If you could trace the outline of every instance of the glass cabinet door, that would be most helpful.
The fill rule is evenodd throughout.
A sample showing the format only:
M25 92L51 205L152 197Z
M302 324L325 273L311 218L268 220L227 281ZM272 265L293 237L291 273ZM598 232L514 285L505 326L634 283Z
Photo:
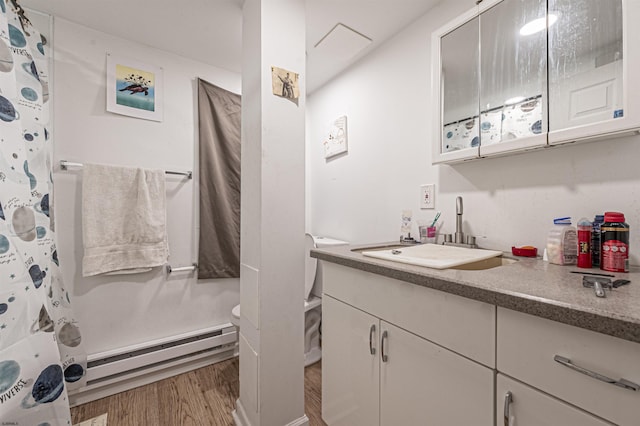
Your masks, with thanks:
M640 38L640 2L636 0L549 0L549 15L557 16L556 24L549 27L549 144L558 144L576 141L602 139L636 133L640 128L640 80L637 76L640 71L640 50L637 45Z
M547 119L547 63L546 0L504 0L480 14L480 50L481 54L480 93L480 156L491 155L520 149L546 145Z
M438 39L440 55L440 69L434 72L440 76L438 83L434 81L434 88L439 86L442 106L437 124L439 145L438 151L434 152L434 163L474 158L478 158L478 149L480 137L479 120L478 86L479 82L479 19L475 17L459 26Z
M551 132L602 122L609 121L624 117L624 97L627 93L624 89L623 74L625 60L623 34L623 0L549 0L549 14L557 21L549 27L549 73L550 91L549 114L549 128Z

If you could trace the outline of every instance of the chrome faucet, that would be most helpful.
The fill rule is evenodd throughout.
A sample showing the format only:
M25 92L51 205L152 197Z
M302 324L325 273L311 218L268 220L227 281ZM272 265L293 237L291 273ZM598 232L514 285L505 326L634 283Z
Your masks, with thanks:
M456 231L454 235L454 242L458 244L464 243L464 234L462 231L462 225L463 205L463 201L461 196L456 197Z
M461 196L456 197L456 230L453 236L453 241L450 234L445 235L445 241L442 243L445 245L449 245L461 247L472 248L477 248L475 241L475 237L470 235L465 236L462 230L463 201Z

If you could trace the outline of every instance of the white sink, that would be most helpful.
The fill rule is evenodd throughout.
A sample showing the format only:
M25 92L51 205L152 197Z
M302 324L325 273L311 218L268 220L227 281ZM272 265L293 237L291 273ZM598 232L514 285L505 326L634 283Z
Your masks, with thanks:
M492 258L474 262L461 265L453 267L450 269L463 270L467 270L471 271L476 270L484 270L506 265L512 264L518 261L517 259L508 258L502 257L492 257Z
M450 246L431 244L423 244L412 246L398 246L391 248L366 250L361 252L364 256L437 269L444 269L453 268L457 269L480 270L515 262L514 260L500 258L504 254L500 251L480 249L474 249Z

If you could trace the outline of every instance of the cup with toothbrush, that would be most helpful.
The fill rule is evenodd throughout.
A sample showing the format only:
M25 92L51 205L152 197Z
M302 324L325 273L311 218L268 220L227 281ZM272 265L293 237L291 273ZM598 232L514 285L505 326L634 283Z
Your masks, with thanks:
M436 244L436 223L440 216L440 211L436 215L429 226L425 225L419 226L419 230L420 240L423 243L427 243Z

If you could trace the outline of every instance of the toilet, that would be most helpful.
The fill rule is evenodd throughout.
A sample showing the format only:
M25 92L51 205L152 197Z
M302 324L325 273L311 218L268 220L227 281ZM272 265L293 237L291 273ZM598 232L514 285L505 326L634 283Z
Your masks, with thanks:
M332 247L336 246L347 245L347 242L330 238L314 236L307 233L305 236L305 266L304 299L305 325L305 336L304 340L305 354L305 366L315 363L321 359L320 335L322 292L322 266L318 264L317 259L310 257L310 250L314 248ZM240 305L236 305L232 310L232 316L231 321L235 326L239 328L240 322Z

